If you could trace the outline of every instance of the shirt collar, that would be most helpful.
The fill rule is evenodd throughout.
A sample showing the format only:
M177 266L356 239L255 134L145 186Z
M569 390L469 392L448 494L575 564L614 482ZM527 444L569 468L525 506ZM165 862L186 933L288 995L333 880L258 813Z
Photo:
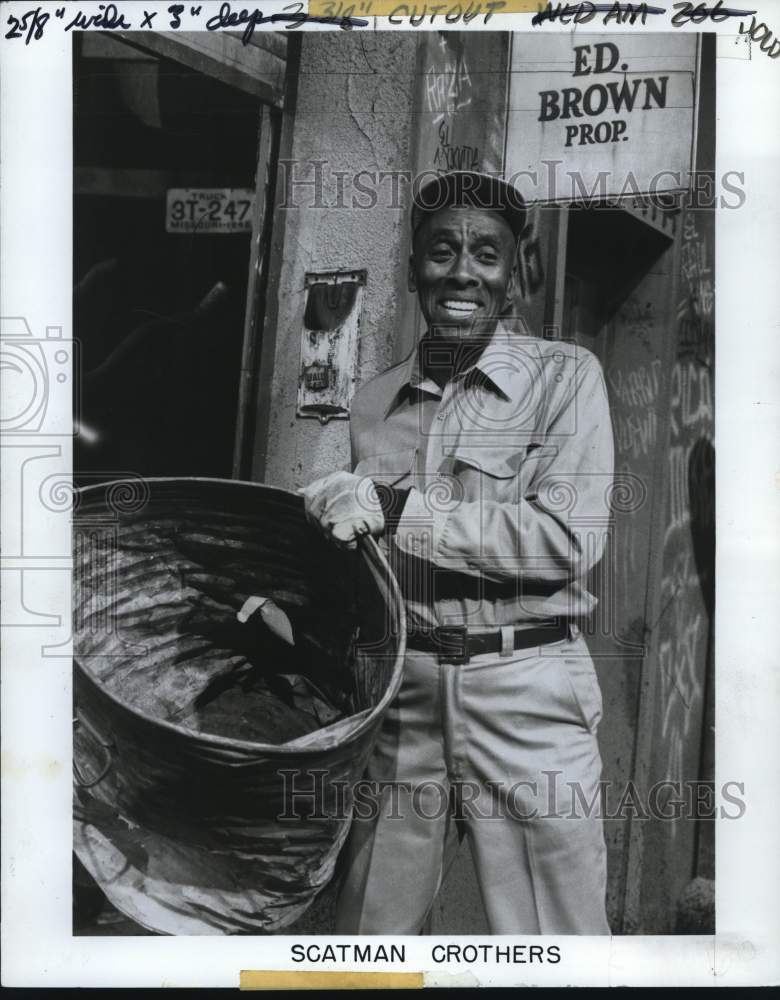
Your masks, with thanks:
M443 393L441 388L433 378L424 375L421 370L419 358L419 349L416 347L411 356L411 365L405 385L411 388L441 397Z
M460 375L466 375L469 371L478 370L484 379L486 384L494 389L507 401L511 400L515 386L514 379L516 368L511 362L518 349L518 335L507 329L503 324L499 323L490 342L472 367Z
M399 372L398 388L391 398L384 414L385 420L398 404L403 396L413 390L424 392L440 398L443 394L440 388L431 378L424 378L419 366L419 354L417 344L411 353L401 364Z
M458 374L457 381L464 379L473 372L478 371L483 378L483 383L507 400L511 399L513 367L506 362L515 345L516 335L512 334L500 321L490 341L476 362ZM392 397L384 415L385 419L399 402L401 397L411 389L441 397L443 390L430 378L425 378L420 369L418 350L417 345L408 357L401 365L400 379L396 393Z

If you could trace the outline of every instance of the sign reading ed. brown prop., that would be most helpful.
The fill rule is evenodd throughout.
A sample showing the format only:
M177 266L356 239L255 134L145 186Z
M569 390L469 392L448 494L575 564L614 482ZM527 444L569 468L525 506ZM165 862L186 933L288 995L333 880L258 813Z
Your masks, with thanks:
M514 35L512 46L505 171L529 199L563 201L587 195L616 196L686 189L692 161L695 116L697 48L696 37L664 34L644 35L574 35L563 36Z

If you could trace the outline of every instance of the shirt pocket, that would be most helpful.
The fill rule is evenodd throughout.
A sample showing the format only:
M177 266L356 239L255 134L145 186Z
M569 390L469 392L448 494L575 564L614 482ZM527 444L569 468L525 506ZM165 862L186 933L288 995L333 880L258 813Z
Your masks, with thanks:
M354 474L360 476L368 476L387 485L393 485L399 488L405 488L412 485L417 449L413 447L391 450L363 457L355 466Z
M470 502L485 500L491 500L499 502L518 502L522 494L522 466L524 458L524 452L515 448L496 450L488 449L456 450L449 459L447 471L459 481L464 502Z

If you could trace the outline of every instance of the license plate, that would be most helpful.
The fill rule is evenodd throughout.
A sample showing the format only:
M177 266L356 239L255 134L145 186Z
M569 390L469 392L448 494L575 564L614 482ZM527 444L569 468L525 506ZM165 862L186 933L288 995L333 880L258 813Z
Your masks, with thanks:
M235 188L216 189L168 189L166 200L166 233L208 234L251 232L255 193L253 189Z

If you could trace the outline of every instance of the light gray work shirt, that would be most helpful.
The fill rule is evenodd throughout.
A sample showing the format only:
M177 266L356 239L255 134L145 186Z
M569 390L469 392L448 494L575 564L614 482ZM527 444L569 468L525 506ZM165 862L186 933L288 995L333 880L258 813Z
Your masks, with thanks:
M396 533L380 540L405 596L409 628L464 624L474 628L522 623L557 616L577 618L588 614L597 602L586 586L588 575L603 554L610 525L610 503L613 486L613 433L601 365L592 353L571 343L545 340L514 332L500 323L478 361L441 388L420 372L417 348L405 360L360 386L350 411L353 472L410 491Z

